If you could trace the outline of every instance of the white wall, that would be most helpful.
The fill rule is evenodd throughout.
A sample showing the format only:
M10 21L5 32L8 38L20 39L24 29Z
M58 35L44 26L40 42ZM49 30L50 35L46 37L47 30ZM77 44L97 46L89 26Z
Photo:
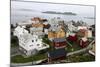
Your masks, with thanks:
M0 67L9 67L10 59L10 35L9 37L10 33L10 2L9 1L11 0L0 0L0 10L1 8L0 13ZM96 26L97 29L95 30L99 30L96 32L97 39L96 37L97 43L96 42L97 49L96 47L97 51L97 56L96 60L98 60L96 62L86 63L77 63L79 64L75 63L62 64L64 65L60 64L50 65L43 65L40 67L45 67L43 66L47 67L51 67L49 66L55 67L55 65L59 67L63 66L64 67L64 66L69 67L76 67L74 66L81 67L86 67L84 66L88 67L92 66L90 67L98 67L99 65L100 59L99 61L100 57L99 59L100 55L100 52L99 54L100 48L99 50L100 47L100 43L99 45L100 42L99 41L100 37L99 39L100 35L100 31L99 33L100 29L99 31L100 24L100 19L99 21L100 15L100 6L99 8L100 4L99 0L33 0L35 1L48 2L63 3L79 4L94 5L96 5L97 10L95 11L97 12L96 19L97 19L96 24L97 28ZM29 65L28 67L30 67Z

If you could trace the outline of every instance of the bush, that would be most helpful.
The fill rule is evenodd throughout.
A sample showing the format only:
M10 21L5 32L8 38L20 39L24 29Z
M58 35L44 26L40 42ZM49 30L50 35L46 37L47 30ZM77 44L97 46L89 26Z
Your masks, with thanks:
M17 37L13 36L11 36L11 47L13 47L18 46L19 42Z
M40 54L40 53L33 56L26 58L22 57L24 56L18 55L11 57L11 62L14 63L25 63L35 61L41 60L47 58L47 55L45 54Z

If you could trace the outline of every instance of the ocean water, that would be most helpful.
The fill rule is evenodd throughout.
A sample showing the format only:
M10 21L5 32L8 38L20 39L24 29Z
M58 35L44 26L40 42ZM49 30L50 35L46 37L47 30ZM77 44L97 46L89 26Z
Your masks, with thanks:
M32 4L33 3L29 3L27 4L26 2L25 2L27 5L23 6L22 5L20 2L12 2L11 5L11 24L14 24L15 26L15 24L20 22L29 20L33 17L37 17L49 19L56 17L60 17L62 19L66 21L72 21L70 20L78 21L82 20L83 21L90 25L95 24L95 14L94 16L95 13L91 15L91 14L80 13L76 15L67 15L55 14L51 14L43 13L40 11L34 10L37 8L34 9L33 7L32 10L29 10L27 7L27 10L25 6L29 5L28 4ZM86 18L83 17L94 17L92 19ZM24 4L24 2L22 3ZM17 7L18 6L20 7Z

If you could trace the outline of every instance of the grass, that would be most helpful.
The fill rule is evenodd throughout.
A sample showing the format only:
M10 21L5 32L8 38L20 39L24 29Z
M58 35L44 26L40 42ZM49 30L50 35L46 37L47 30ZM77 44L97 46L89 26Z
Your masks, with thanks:
M14 36L11 36L11 47L15 47L19 46L18 38Z
M18 47L18 44L17 43L13 43L12 42L11 47Z
M51 44L51 42L46 35L42 38L42 42L43 42L49 45Z
M68 57L67 56L67 60L69 60L71 62L84 62L95 61L95 56L93 56L89 54L79 54L75 55L72 55Z
M49 37L45 35L42 39L42 43L43 42L49 45L51 47L49 48L48 49L47 51L55 50L54 49L52 42L47 38Z
M25 63L35 61L41 60L47 58L47 55L45 54L38 54L27 58L25 58L21 55L18 55L11 57L11 62L14 63Z
M76 42L70 43L72 42L68 42L73 46L71 46L67 44L67 47L65 48L68 52L77 51L75 50L80 50L81 48Z

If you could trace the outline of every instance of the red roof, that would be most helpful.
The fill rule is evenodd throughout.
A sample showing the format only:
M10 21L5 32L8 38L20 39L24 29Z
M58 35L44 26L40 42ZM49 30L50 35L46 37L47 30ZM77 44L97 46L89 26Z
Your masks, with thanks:
M88 39L87 41L83 41L81 38L79 41L79 45L83 48L87 46L88 44Z
M68 40L73 41L77 41L77 35L73 36L69 35Z

